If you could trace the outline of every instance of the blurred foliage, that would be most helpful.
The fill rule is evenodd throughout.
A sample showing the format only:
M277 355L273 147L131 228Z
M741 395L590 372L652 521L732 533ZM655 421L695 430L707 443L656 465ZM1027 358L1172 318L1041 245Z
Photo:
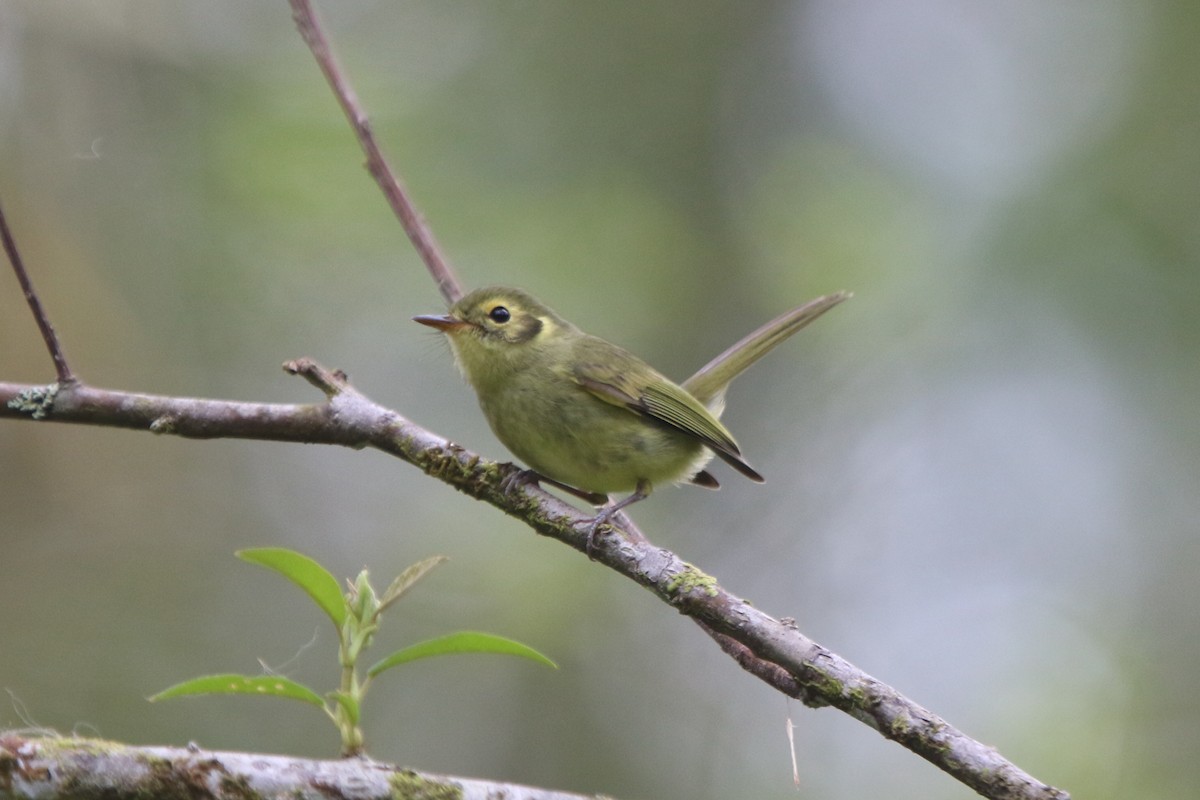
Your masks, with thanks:
M757 488L726 474L721 493L664 489L636 512L648 535L998 749L1043 779L1090 798L1183 797L1197 784L1200 536L1199 316L1200 262L1200 7L1178 0L981 4L864 1L454 4L425 2L322 4L334 43L389 153L467 284L513 283L533 290L569 318L681 378L772 314L841 287L857 295L740 380L725 418L768 483ZM644 594L493 512L378 455L252 442L184 442L120 431L12 422L0 425L0 658L0 726L48 725L126 739L329 756L326 738L301 709L260 710L234 700L149 707L144 696L182 675L267 664L300 682L329 682L299 631L319 623L284 588L264 587L227 559L232 548L292 546L349 575L368 563L384 574L436 549L455 559L439 589L409 599L403 636L426 637L467 622L543 645L563 666L553 674L500 665L483 683L469 666L413 664L407 694L379 685L373 700L396 715L373 734L374 755L434 770L632 797L793 797L784 721L796 720L802 797L965 797L969 793L851 719L791 706L735 668L703 636ZM439 297L365 171L358 149L282 3L0 0L0 196L76 371L98 385L153 392L282 401L318 400L278 364L304 354L345 370L372 397L477 451L503 457L440 340L407 320L439 309ZM47 382L53 373L13 281L0 279L0 380Z

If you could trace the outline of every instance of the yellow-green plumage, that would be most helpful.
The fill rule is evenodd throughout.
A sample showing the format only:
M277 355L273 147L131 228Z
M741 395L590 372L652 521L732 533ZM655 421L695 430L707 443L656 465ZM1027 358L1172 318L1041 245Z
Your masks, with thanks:
M714 453L751 480L764 480L744 459L732 435L700 400L624 349L583 332L520 289L491 287L471 292L453 305L448 315L414 318L447 334L460 370L475 390L486 418L501 443L543 478L597 495L635 491L622 505L646 496L654 485L691 480L714 489L718 482L702 469ZM802 321L788 320L786 334L763 335L763 328L743 341L747 361L739 367L728 351L694 377L698 389L719 415L725 387L743 369L792 332L843 298L838 296Z

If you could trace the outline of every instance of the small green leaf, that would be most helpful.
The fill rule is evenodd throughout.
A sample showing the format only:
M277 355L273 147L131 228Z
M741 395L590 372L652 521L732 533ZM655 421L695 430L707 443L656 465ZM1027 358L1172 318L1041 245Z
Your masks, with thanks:
M480 632L462 631L423 641L395 652L370 668L367 673L372 678L386 670L404 663L429 657L462 653L493 653L520 656L557 669L556 664L541 653L519 642L500 636Z
M347 613L345 602L337 580L316 561L300 553L284 548L256 548L237 551L236 555L246 561L272 569L285 577L304 590L331 619L340 632Z
M304 701L321 708L325 707L324 700L312 690L305 686L289 679L278 676L249 676L234 674L223 674L199 677L177 684L148 698L150 702L184 696L223 694L245 694L281 697Z
M422 578L434 568L449 559L442 555L436 555L408 567L393 581L384 594L379 607L380 613L401 598L406 593Z

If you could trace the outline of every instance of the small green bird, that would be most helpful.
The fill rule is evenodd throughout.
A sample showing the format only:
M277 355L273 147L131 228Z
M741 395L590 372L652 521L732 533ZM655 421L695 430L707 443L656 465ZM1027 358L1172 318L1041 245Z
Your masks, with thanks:
M623 348L585 333L522 290L490 286L470 293L454 304L447 315L414 317L415 321L446 333L459 369L476 392L485 417L499 440L530 468L523 479L548 482L599 506L607 502L610 494L631 491L630 495L600 511L589 527L589 548L596 529L620 510L648 496L656 484L688 482L715 490L720 484L704 467L714 454L751 480L762 483L763 477L746 462L735 439L718 419L724 405L724 391L733 379L781 341L850 295L844 292L819 298L762 326L679 386Z

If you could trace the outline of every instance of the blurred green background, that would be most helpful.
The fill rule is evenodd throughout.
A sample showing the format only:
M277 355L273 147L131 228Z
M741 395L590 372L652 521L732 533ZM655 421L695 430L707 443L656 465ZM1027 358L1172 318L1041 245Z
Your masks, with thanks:
M1200 782L1200 538L1200 270L1200 6L1186 0L971 4L932 1L324 3L328 30L382 142L469 287L498 281L527 287L582 327L623 344L679 379L774 313L841 287L857 294L736 384L725 419L769 482L760 488L723 469L721 493L666 488L634 513L649 536L1017 762L1079 798L1182 798ZM293 546L349 576L366 565L381 584L409 563L439 552L451 557L384 626L380 648L463 627L510 635L551 654L561 671L488 656L418 663L379 682L365 719L372 755L425 769L633 798L795 797L784 723L795 720L802 797L962 798L972 793L845 715L791 704L742 672L694 627L637 587L400 463L371 452L236 441L191 442L111 429L0 422L0 728L39 725L132 741L334 756L335 733L311 708L263 700L211 699L148 705L145 696L195 673L271 669L328 687L336 680L332 635L308 600L281 580L233 559L240 546ZM504 458L437 336L408 320L441 309L440 298L369 177L347 126L282 3L0 0L0 196L75 370L94 385L155 393L285 402L320 399L278 365L303 354L344 370L372 398L481 453ZM0 380L46 384L54 375L14 279L0 276Z

